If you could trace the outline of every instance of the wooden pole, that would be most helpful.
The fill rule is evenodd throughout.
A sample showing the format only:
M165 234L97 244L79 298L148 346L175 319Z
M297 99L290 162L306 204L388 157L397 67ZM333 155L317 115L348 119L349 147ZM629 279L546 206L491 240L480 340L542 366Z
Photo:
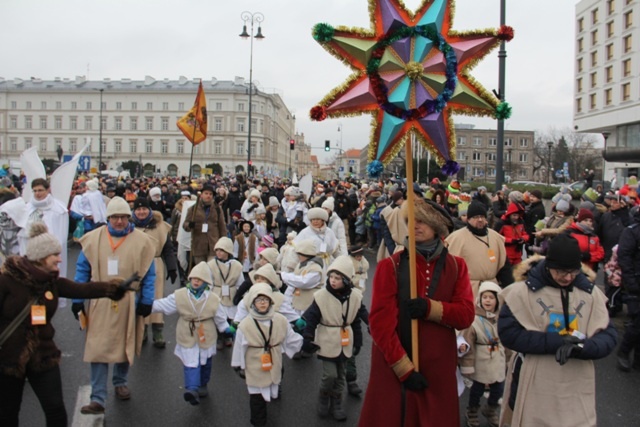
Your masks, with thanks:
M415 195L413 189L413 162L411 142L410 140L405 143L407 193L408 213L408 237L409 247L407 248L409 255L410 279L410 295L411 299L417 298L416 243L414 231L415 223L415 216L414 212L415 200ZM419 370L418 327L418 319L411 319L412 352L411 359L417 372Z

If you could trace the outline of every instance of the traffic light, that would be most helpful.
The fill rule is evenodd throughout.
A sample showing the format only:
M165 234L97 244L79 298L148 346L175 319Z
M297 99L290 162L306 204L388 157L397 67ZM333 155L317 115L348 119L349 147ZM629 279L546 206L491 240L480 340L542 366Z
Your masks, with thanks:
M295 146L295 141L294 139L290 139L290 150L294 150Z
M330 150L330 142L329 140L325 140L325 146L324 150L327 152L331 151Z

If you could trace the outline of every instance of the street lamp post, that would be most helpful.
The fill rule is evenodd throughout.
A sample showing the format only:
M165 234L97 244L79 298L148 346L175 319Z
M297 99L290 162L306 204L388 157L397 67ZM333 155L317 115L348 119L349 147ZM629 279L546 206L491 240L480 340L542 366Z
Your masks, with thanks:
M248 178L251 171L251 143L252 121L252 95L253 91L252 82L252 70L253 48L253 42L254 38L260 40L264 38L264 36L261 31L260 23L264 21L264 15L259 12L252 13L247 11L241 12L241 19L244 21L243 30L240 35L243 39L250 38L250 71L249 94L249 112L248 135L247 162L247 176ZM254 24L258 23L258 29L256 34L254 36ZM247 32L247 23L250 23L250 33Z
M512 176L511 176L513 172L512 169L512 148L510 148L508 149L509 163L509 176L511 180L512 178Z
M100 94L100 100L99 133L99 152L98 167L97 169L99 177L101 172L102 158L102 142L103 120L103 93L105 89L101 88L97 90L99 90Z
M340 153L338 169L340 172L340 167L343 167L343 152L344 154L343 147L343 127L342 123L338 123L338 131L340 134L340 143L339 147L340 149ZM342 177L339 178L342 179Z
M547 186L551 185L550 184L550 176L552 172L551 165L551 151L553 146L553 142L551 141L550 140L547 144L548 148L548 162L547 181Z
M496 191L500 189L502 185L504 176L503 167L504 133L504 119L498 119L497 138L496 177L495 185ZM498 97L501 102L505 100L506 57L507 57L505 40L501 40L500 49L498 54L499 62L499 82ZM503 26L506 24L506 0L500 0L500 25Z

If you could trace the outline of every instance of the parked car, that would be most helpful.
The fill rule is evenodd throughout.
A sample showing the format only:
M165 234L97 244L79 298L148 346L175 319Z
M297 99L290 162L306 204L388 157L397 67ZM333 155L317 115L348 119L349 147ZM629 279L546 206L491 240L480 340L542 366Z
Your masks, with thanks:
M514 181L510 184L515 185L534 186L545 186L548 184L544 183L531 181ZM557 186L554 184L549 184L552 186Z
M572 192L575 191L582 193L586 190L586 181L577 181L569 185L569 187ZM595 189L599 185L603 185L603 190L605 192L611 189L611 181L604 181L604 183L598 180L594 180L592 186Z

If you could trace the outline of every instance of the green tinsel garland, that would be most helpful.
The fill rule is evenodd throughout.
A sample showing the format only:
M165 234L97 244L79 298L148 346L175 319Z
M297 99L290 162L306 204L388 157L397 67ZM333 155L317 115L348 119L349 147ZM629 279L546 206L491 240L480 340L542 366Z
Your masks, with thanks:
M332 40L335 32L335 29L331 25L324 23L320 23L315 25L313 31L313 35L314 39L321 43L326 43Z
M506 102L502 102L496 107L495 114L495 118L499 120L505 120L510 118L512 113L512 107Z

